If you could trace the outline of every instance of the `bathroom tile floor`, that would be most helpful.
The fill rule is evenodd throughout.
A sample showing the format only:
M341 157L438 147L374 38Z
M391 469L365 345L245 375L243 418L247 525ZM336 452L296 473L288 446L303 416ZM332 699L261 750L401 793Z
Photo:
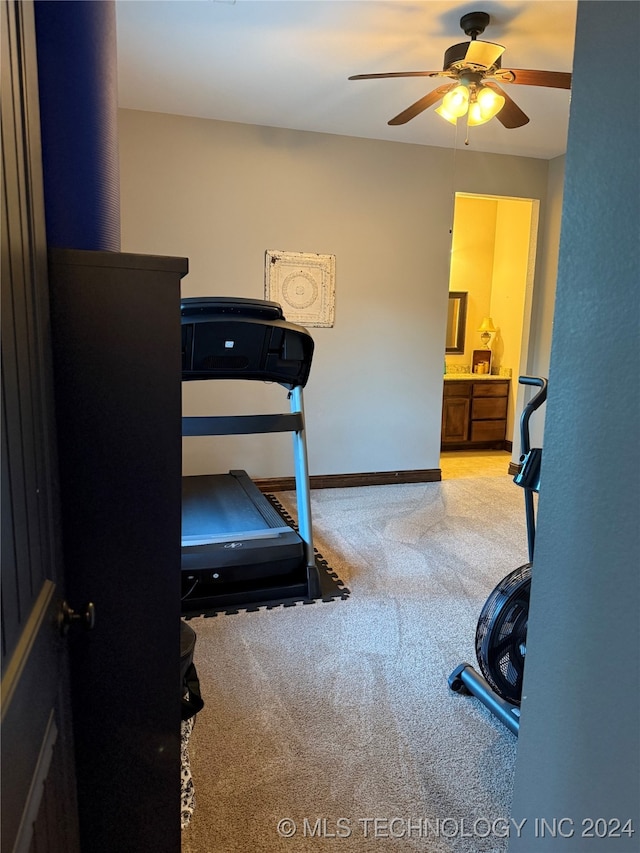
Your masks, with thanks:
M509 465L511 461L511 452L499 450L469 450L467 451L442 451L440 457L440 467L443 480L460 478L509 476Z

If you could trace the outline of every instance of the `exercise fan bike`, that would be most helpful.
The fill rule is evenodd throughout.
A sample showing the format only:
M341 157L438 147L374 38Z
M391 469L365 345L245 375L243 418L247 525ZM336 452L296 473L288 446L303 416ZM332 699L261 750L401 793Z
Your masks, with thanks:
M520 706L524 668L532 567L534 555L535 531L534 493L539 492L542 448L530 448L529 420L532 414L545 402L547 395L547 379L521 375L519 384L533 386L540 389L524 407L520 422L521 450L521 467L513 482L524 489L529 561L508 574L494 589L483 606L476 629L475 645L480 674L468 663L461 663L448 678L449 687L455 692L470 694L477 698L515 735L519 734Z

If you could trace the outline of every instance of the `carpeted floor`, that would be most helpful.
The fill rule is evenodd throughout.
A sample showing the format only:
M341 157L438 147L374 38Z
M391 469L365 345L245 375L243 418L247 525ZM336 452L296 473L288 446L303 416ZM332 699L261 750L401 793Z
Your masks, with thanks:
M199 715L189 744L197 807L190 825L183 833L183 853L305 853L309 851L428 851L432 853L500 853L506 849L516 739L472 698L451 693L446 682L450 671L463 660L474 662L474 628L484 600L501 577L527 560L523 494L508 476L456 479L435 483L312 491L315 544L351 592L349 599L194 619L189 623L197 632L195 659L206 705ZM277 498L294 514L294 494L281 492Z

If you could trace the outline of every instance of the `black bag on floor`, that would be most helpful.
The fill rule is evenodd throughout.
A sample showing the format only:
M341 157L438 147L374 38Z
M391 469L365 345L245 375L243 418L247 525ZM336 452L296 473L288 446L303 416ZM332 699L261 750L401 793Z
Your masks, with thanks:
M180 660L182 693L181 698L181 712L183 721L190 719L203 708L204 702L201 696L199 679L196 668L193 662L193 656L196 638L195 632L185 621L181 620L180 643Z

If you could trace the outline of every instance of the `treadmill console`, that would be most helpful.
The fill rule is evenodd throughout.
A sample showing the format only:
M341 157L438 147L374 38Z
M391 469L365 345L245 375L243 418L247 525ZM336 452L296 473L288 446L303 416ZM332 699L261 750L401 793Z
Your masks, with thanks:
M271 301L227 297L185 298L181 303L182 345L182 380L223 379L245 379L277 382L287 388L305 387L309 375L314 346L310 333L304 328L286 321L280 305Z

